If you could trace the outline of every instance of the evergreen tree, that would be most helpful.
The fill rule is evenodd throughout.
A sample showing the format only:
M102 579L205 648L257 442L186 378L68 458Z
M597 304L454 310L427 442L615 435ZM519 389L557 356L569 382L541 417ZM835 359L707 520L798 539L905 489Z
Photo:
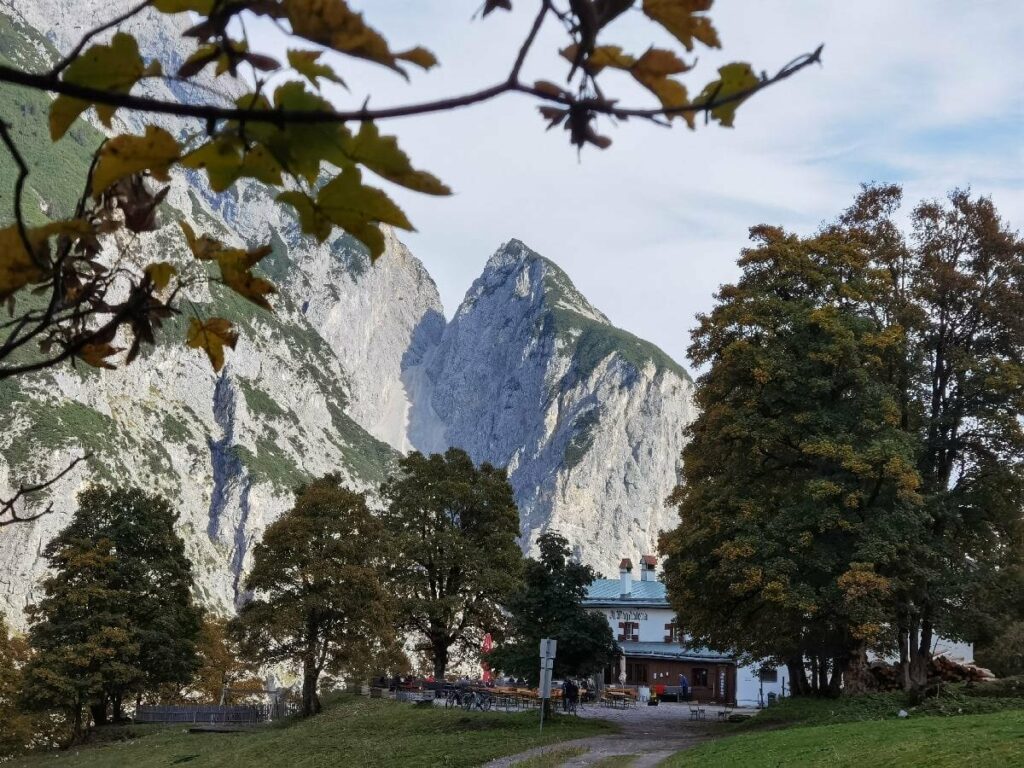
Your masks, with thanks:
M487 631L499 636L505 621L501 607L518 586L523 557L516 541L519 531L518 512L505 471L485 463L477 468L465 451L454 449L427 457L415 451L400 461L400 473L385 484L381 493L389 505L382 517L393 544L390 577L396 595L401 625L419 637L420 649L430 654L434 677L442 680L454 650L475 653Z
M83 708L88 706L97 725L106 722L109 708L115 720L122 720L125 697L155 690L164 683L187 683L197 666L195 643L203 614L191 599L192 573L182 540L174 530L175 514L166 500L135 489L91 488L80 494L78 508L70 525L49 543L43 553L53 574L43 582L43 599L28 609L31 622L29 640L35 654L26 671L26 698L38 707L58 707L66 713L74 741L84 732Z
M242 608L231 627L247 657L263 663L289 662L301 669L303 716L310 716L321 711L318 686L322 672L358 674L394 660L398 653L391 602L377 571L387 545L381 523L370 512L362 495L344 488L338 476L331 475L298 490L294 507L268 527L254 553L253 567L244 584L256 596Z
M506 607L510 615L509 640L493 650L487 659L494 669L525 677L535 684L539 676L538 649L541 638L556 638L558 646L553 672L554 678L587 676L599 671L612 662L617 650L611 628L602 613L585 609L582 603L588 587L595 578L593 569L572 559L567 540L556 532L546 532L539 537L540 558L525 560L523 587L509 598Z

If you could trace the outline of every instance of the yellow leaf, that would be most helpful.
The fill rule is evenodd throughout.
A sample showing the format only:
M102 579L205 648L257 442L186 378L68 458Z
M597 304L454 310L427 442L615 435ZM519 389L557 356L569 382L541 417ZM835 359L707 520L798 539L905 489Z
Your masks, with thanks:
M170 165L179 159L181 150L177 141L164 129L151 125L146 128L145 136L122 135L107 141L101 149L96 167L93 173L91 191L94 196L98 196L122 178L147 169L157 178L166 182Z
M124 350L123 349L114 347L108 343L102 343L100 344L86 344L77 352L77 356L89 365L93 367L113 370L117 367L106 359Z
M396 59L407 61L420 67L426 71L438 65L438 61L435 55L427 49L421 46L418 46L409 50L395 54Z
M169 283L171 277L177 274L176 268L167 262L156 262L148 265L145 269L145 273L154 287L158 290L163 290Z
M732 63L719 68L720 78L708 84L694 102L696 104L718 102L726 98L748 91L757 86L760 82L750 65L746 63ZM712 118L718 121L724 127L732 127L736 110L746 96L715 107L710 112Z
M224 249L223 244L207 235L197 236L191 226L186 221L181 221L179 224L184 233L190 249L195 258L202 260L210 260L215 259L217 254Z
M32 252L27 249L16 224L0 230L0 301L4 300L25 286L43 281L50 273L47 267L50 259L48 241L50 237L62 235L69 237L82 237L93 233L88 223L82 220L55 222L39 227L30 229L26 232Z
M591 75L598 75L604 68L609 67L616 69L629 69L637 60L631 55L624 53L621 47L616 45L604 45L595 47L589 58L584 63L584 67ZM577 45L573 44L560 51L561 55L570 62L575 62L579 50Z
M290 66L297 72L307 78L313 85L318 87L317 78L329 80L344 86L344 82L328 65L317 62L322 52L316 51L288 50L287 55Z
M259 306L272 312L273 308L265 297L276 292L274 285L264 278L252 274L251 268L272 252L269 245L248 251L237 249L224 250L216 256L220 269L223 282L234 291Z
M663 27L680 41L688 51L692 51L696 40L711 48L719 48L721 44L716 31L709 17L703 14L710 9L714 0L643 0L642 12Z
M667 76L684 72L692 68L671 51L661 49L651 48L634 63L629 72L639 83L652 92L667 110L688 105L688 94L685 85ZM693 129L694 125L694 114L690 112L678 113Z
M214 317L202 322L194 317L191 321L186 340L187 346L205 351L215 372L219 372L224 364L224 347L235 348L238 338L237 333L230 322L222 318Z
M189 169L205 169L212 190L219 193L229 188L238 177L242 161L242 143L238 138L231 136L218 136L181 158L181 164Z
M381 190L363 185L361 173L358 167L349 167L319 191L317 205L325 216L368 247L372 261L380 256L384 249L384 238L376 224L384 223L412 231L413 227L402 210Z
M66 82L120 94L128 94L139 79L160 74L160 66L157 61L146 66L141 57L135 37L119 31L108 44L94 45L87 49L64 70L62 79ZM77 117L90 106L89 102L62 95L53 100L50 111L50 122L51 138L55 141L65 133ZM97 105L97 113L108 128L116 107L107 105Z
M295 34L306 39L352 56L362 58L387 66L405 76L404 70L397 64L399 58L424 67L431 66L437 62L427 50L416 48L396 55L390 48L384 37L364 21L362 14L352 11L345 0L283 0L284 11Z
M449 195L452 191L432 174L413 169L409 157L399 148L396 137L390 136L382 136L373 122L363 122L358 134L343 141L343 150L350 159L363 165L387 180L418 192L436 195Z
M48 273L38 265L26 248L16 224L0 230L0 300L4 300L25 286L42 281ZM34 251L38 252L38 243L30 236L30 240Z

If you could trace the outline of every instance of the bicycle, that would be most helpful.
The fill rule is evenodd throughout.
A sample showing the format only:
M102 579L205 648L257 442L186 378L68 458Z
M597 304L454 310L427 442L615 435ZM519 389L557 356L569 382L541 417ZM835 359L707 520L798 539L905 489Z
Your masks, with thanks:
M475 708L481 711L488 711L492 708L493 697L490 693L479 691L469 691L463 696L462 705L465 711L470 711Z
M446 709L459 708L463 707L463 700L469 697L464 692L458 689L451 689L446 692L444 705Z

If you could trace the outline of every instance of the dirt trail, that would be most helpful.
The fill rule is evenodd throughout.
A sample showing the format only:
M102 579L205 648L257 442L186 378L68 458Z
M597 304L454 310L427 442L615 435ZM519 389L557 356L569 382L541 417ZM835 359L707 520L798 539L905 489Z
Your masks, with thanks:
M638 755L629 768L651 768L675 753L723 735L722 725L713 720L693 721L689 720L689 708L685 705L664 703L657 707L638 707L627 710L588 709L581 715L613 722L619 729L618 733L567 741L534 749L515 755L498 759L485 764L484 768L508 768L523 760L548 751L578 746L587 748L587 752L564 763L564 768L579 768L592 765L602 759L614 755ZM714 718L717 710L709 707L708 718Z

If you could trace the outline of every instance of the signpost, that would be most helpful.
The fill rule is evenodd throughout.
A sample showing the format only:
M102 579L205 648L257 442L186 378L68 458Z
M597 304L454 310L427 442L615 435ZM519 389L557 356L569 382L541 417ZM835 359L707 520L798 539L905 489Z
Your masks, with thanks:
M544 715L548 700L551 696L551 687L553 664L557 649L557 640L549 638L543 638L540 643L540 680L539 693L541 701L540 730L543 730Z

